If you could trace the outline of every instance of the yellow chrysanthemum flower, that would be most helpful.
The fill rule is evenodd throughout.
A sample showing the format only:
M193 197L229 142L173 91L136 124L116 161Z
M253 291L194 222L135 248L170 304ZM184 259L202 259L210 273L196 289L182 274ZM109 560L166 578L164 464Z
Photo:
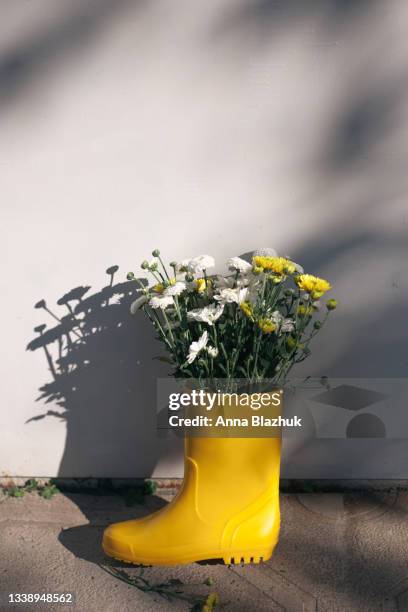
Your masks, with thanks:
M271 275L268 275L269 280L271 280L274 284L278 284L284 281L285 277L283 276L273 274L269 274Z
M287 259L285 261L285 271L290 274L294 274L296 270L296 268L295 264L291 261Z
M277 275L282 276L286 273L294 274L295 270L295 265L289 260L283 257L256 256L253 256L253 263L255 267L261 267L265 270L269 270Z
M211 283L211 281L207 280L207 281L203 278L199 278L201 279L196 279L195 282L196 287L195 289L197 293L202 293L206 291L206 289L210 287Z
M298 312L299 316L309 316L313 314L314 310L315 309L311 306L300 305L297 309L297 314Z
M245 301L240 303L240 307L241 309L248 318L253 319L253 312L251 304L247 301Z
M163 283L158 283L152 287L152 291L156 293L162 294L164 290L167 286L171 286L175 285L176 281L176 278L170 278L165 284Z
M331 289L331 285L327 280L308 274L303 274L296 277L295 280L300 289L310 294L313 299L317 299L321 297L326 292Z
M275 324L269 319L261 319L257 322L259 327L263 333L268 334L274 332L276 329L276 324Z

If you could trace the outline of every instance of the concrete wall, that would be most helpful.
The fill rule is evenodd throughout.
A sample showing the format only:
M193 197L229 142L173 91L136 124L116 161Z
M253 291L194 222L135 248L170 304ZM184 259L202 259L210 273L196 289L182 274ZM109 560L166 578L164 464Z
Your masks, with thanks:
M209 2L112 0L32 0L6 0L0 6L0 159L2 300L2 382L0 475L121 476L175 476L181 473L179 445L155 437L154 394L155 377L166 373L164 365L151 359L160 352L145 321L128 317L129 290L124 276L157 246L170 260L211 252L220 264L227 256L247 252L259 246L272 246L332 281L342 306L329 327L323 331L301 373L306 375L351 378L404 378L407 374L407 262L408 42L408 6L404 1L300 2L218 0ZM286 449L284 474L294 477L408 477L408 459L399 440L354 441L354 454L327 441ZM33 308L41 299L59 319L68 313L67 306L56 302L74 288L87 286L87 339L79 352L71 351L53 373L65 322L59 323L42 307ZM114 265L120 268L113 277L104 271ZM43 333L47 340L33 340Z

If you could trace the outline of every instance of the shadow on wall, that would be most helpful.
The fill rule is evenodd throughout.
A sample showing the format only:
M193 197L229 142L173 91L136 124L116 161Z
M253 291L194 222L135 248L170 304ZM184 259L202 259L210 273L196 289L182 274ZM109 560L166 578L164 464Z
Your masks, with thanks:
M25 36L24 42L5 51L0 58L0 106L15 104L17 98L27 95L26 89L30 86L36 86L38 81L47 76L51 69L58 70L61 62L72 56L77 56L100 35L115 17L120 12L141 7L141 1L133 2L129 0L98 0L89 2L73 3L56 7L54 3L52 7L45 5L38 9L43 12L40 29L32 28L29 34ZM0 13L6 24L8 16L6 8L2 7Z
M151 475L161 453L168 455L177 450L173 439L158 439L156 431L155 386L157 376L166 376L164 365L152 360L161 350L154 341L150 324L143 316L133 318L128 310L137 293L135 282L113 282L118 266L107 269L109 283L99 291L89 295L91 286L80 286L71 290L58 300L58 306L67 310L65 317L54 313L42 299L34 306L58 323L49 329L45 324L34 328L38 335L27 346L28 351L43 350L53 380L41 386L39 399L54 406L46 412L32 417L28 422L32 426L46 417L56 417L66 422L66 442L58 473L59 477L144 477Z
M317 225L305 231L289 253L310 271L331 279L341 304L335 323L322 332L320 347L306 363L301 376L406 377L407 365L405 308L408 296L405 270L407 221L405 200L407 189L405 126L408 88L405 46L393 49L393 71L385 51L403 42L390 26L378 28L383 16L375 10L382 4L369 0L291 3L258 0L230 6L230 11L221 11L205 51L209 53L217 41L235 43L248 60L265 61L266 82L277 80L269 55L263 56L261 50L290 41L293 29L296 51L298 24L312 25L310 44L315 51L327 58L326 74L334 72L341 85L316 150L308 149L303 169L310 178L304 192L296 195L290 205L297 214L305 206ZM37 328L39 336L29 344L30 350L44 350L53 379L41 388L41 398L51 404L57 401L62 411L51 410L31 420L56 415L67 422L67 442L59 475L90 474L110 475L115 457L115 473L132 476L150 474L158 455L150 438L154 377L158 364L149 360L155 353L150 326L141 316L136 322L127 313L134 289L129 283L114 284L112 271L110 285L89 297L89 288L74 289L59 305L69 312L53 329ZM71 15L59 28L31 36L21 49L11 50L0 59L0 105L13 101L42 75L51 54L53 66L68 53L81 50L115 14L117 4L109 0L88 4L102 10ZM286 230L276 225L276 205L262 219L271 229L267 246L275 246L275 234ZM360 31L374 33L370 44L353 34L357 21L366 26ZM238 51L234 66L241 67ZM277 161L271 146L271 164ZM123 0L119 6L132 5Z

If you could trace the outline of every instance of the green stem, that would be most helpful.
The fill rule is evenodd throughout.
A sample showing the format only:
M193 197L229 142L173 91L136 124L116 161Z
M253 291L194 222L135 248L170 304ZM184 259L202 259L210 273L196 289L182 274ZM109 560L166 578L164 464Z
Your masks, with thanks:
M151 312L150 313L144 305L143 309L144 311L155 328L157 328L163 339L163 340L170 350L174 353L173 347L169 341L157 315Z
M228 356L224 345L221 341L220 344L220 345L225 358L226 364L227 379L229 380L230 378L230 372Z
M235 369L239 354L239 349L242 337L242 334L244 326L244 322L245 321L241 320L236 344L234 357L233 357L231 365L231 374L234 375Z
M163 261L161 257L162 256L158 256L158 258L162 267L164 272L167 279L170 280L170 278L168 274L167 270Z
M165 321L169 334L173 343L174 348L176 351L176 344L172 330L170 326L170 323L168 318L166 314L164 308L162 311L163 317Z
M251 378L251 382L253 381L256 374L257 368L257 363L260 345L262 336L262 331L260 330L254 346L255 355L254 358L253 372ZM264 274L263 281L263 283L261 295L261 306L263 306L264 297L266 284L266 274Z

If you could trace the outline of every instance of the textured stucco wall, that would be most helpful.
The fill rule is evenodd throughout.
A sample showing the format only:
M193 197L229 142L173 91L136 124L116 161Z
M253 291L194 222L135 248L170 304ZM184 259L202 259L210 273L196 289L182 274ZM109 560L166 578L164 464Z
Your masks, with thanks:
M119 265L113 284L119 283L156 246L171 260L209 251L221 262L229 255L247 252L259 246L272 246L332 281L342 306L331 325L320 334L312 358L301 368L304 375L367 378L405 377L408 365L406 311L408 289L407 272L408 39L408 7L404 1L282 2L221 0L195 4L187 1L71 0L67 2L7 0L0 5L0 159L2 300L2 383L0 471L3 475L122 476L180 476L180 448L154 435L154 377L166 374L164 366L151 358L160 352L145 321L128 317L126 287L116 288L122 302L101 289L111 281L104 269ZM292 477L408 477L408 460L399 440L361 442L352 453L327 441L286 449L284 473ZM90 329L95 332L78 358L90 366L73 376L71 362L56 381L52 380L61 329L49 313L33 304L43 299L58 317L68 312L57 300L77 286L90 286ZM42 344L26 346L39 334L32 329L44 323L57 328L48 359Z

